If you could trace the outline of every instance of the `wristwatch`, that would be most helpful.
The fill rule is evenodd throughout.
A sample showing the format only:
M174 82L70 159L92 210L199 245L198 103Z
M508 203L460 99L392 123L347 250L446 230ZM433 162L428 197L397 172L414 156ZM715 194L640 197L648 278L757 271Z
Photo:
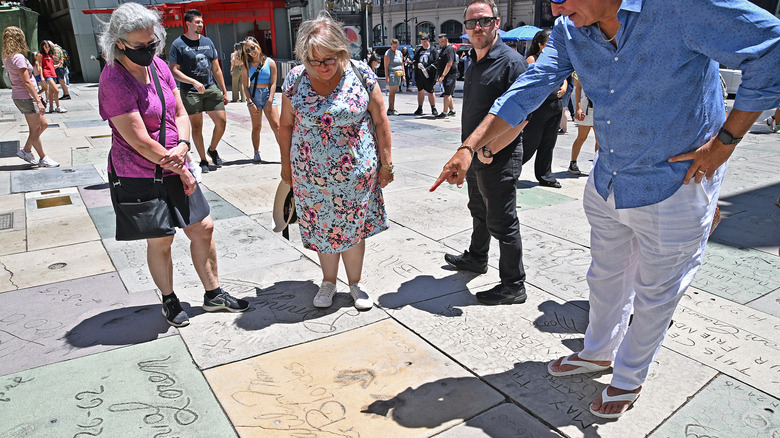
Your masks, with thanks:
M481 149L481 150L483 157L488 158L492 158L494 154L493 153L488 147L484 146Z
M177 146L180 143L184 143L186 144L188 148L188 152L190 151L191 147L191 142L187 140L181 139L179 139L177 143Z
M725 145L737 145L742 139L742 137L736 138L729 132L722 128L721 128L717 136L718 141Z

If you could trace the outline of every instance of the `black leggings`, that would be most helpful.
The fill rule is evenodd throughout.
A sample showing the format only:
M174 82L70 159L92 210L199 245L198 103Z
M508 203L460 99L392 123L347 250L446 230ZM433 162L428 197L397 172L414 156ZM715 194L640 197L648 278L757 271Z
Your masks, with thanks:
M534 169L536 179L540 182L555 182L556 178L551 173L551 168L554 148L557 140L559 127L562 115L562 100L555 98L548 98L542 105L529 116L529 122L522 132L523 140L523 165L536 153Z

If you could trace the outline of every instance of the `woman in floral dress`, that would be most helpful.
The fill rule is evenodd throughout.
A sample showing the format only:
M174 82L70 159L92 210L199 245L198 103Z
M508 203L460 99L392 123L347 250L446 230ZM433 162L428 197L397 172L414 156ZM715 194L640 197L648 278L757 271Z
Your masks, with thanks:
M304 64L291 70L284 83L279 139L281 151L282 179L293 187L302 240L305 248L317 251L324 278L312 304L317 307L329 307L335 294L339 260L343 261L355 306L359 310L371 309L372 302L360 280L365 250L365 239L387 229L388 223L381 189L393 180L390 132L381 92L374 74L366 64L351 61L346 38L341 25L324 12L316 18L300 25L295 54Z

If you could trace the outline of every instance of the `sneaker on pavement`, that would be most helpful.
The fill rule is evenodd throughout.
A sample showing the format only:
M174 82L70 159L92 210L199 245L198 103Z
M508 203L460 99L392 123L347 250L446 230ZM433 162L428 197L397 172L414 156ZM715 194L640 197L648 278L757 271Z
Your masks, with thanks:
M437 109L434 106L432 109L432 114L433 116L437 116L439 114Z
M446 118L448 114L446 112L442 112L436 115L435 114L435 118Z
M476 297L479 302L489 305L508 304L522 304L527 300L527 296L524 285L509 285L499 284L489 290L477 293Z
M449 254L445 254L444 258L447 263L458 270L465 270L481 274L486 273L488 268L487 261L482 261L476 260L467 250L464 253L459 255Z
M167 298L163 297L162 312L169 324L175 327L183 327L189 325L189 319L187 314L182 308L178 298Z
M66 94L61 97L59 97L59 100L71 100L71 96L68 94Z
M456 115L456 112L454 110L450 110L447 115L451 117Z
M32 153L33 152L27 152L22 149L18 151L16 155L20 158L29 163L35 166L39 164L39 159L38 161Z
M392 109L388 109L387 111L387 115L390 116L394 116L399 114L396 110Z
M255 163L259 163L263 160L261 160L261 156L259 150L255 151L254 150L254 155L253 160Z
M778 131L777 121L775 120L774 116L771 116L765 119L765 123L769 126L772 131L774 132Z
M354 301L354 307L359 310L368 310L373 306L373 302L365 291L365 286L360 282L350 285L350 294Z
M55 168L60 166L60 164L49 157L45 156L38 163L39 167Z
M47 113L49 113L50 114L55 112L53 108L51 107L49 107L47 111Z
M418 116L423 114L423 111L421 107L417 109L413 114L413 115Z
M321 308L326 308L331 306L332 304L333 297L336 291L336 284L328 281L323 281L320 286L318 291L313 300L314 307Z
M223 310L236 313L246 311L249 307L249 303L245 300L233 297L223 290L215 297L210 299L204 295L204 303L202 307L205 310L211 312Z
M211 149L207 150L208 155L210 156L214 165L218 168L222 166L223 162L223 161L219 156L218 152L215 150L209 150Z
M200 160L199 166L201 170L201 173L207 173L210 171L208 161L204 160L202 160L201 162Z
M54 112L59 113L65 113L69 112L65 108L60 106L55 109Z
M571 161L568 169L567 172L572 175L582 175L582 173L578 167L577 162L575 161Z

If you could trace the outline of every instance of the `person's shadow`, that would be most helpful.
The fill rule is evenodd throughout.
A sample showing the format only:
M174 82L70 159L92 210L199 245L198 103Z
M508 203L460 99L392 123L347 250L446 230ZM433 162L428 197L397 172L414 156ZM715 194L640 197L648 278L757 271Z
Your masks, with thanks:
M161 303L145 305L126 307L106 311L88 318L82 321L66 333L65 340L71 345L78 348L85 348L100 345L134 345L139 344L157 339L166 334L170 335L175 333L175 329L169 325L161 314ZM183 308L192 316L188 307L183 304Z
M436 278L430 275L419 275L401 284L396 292L385 293L378 298L378 303L381 307L389 309L397 309L407 305L422 310L433 313L438 313L444 316L453 317L462 315L462 311L452 306L447 306L447 312L432 311L418 304L425 301L468 290L468 283L479 275L451 270L452 274L442 278ZM462 306L479 304L472 294L472 301L465 302L459 298L457 305Z

